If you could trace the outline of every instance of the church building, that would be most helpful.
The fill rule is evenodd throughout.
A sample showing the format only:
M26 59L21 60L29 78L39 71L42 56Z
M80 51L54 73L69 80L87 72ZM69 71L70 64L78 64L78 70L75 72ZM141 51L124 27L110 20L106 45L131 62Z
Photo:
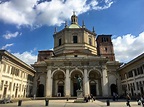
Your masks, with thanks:
M77 95L77 82L75 78L76 76L80 76L82 79L82 86L83 96L87 96L88 95L93 94L93 96L99 96L106 97L111 96L114 92L120 94L121 90L120 85L120 79L117 70L121 64L117 61L115 61L115 56L113 48L113 44L111 40L111 35L97 35L94 29L94 27L92 31L88 30L83 22L81 27L78 23L78 17L77 17L74 12L71 18L71 24L69 25L65 24L65 28L64 28L60 31L55 30L53 37L54 39L54 46L53 50L42 50L38 52L38 56L37 61L32 65L36 71L34 79L33 94L34 94L38 97L76 97Z

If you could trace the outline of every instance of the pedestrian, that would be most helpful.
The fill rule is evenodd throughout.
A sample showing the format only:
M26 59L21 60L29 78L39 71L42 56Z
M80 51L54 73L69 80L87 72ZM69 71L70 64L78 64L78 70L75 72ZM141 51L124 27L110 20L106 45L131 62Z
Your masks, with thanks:
M90 101L91 97L92 96L88 95L88 101Z
M130 102L131 99L128 93L126 97L127 102L126 105L130 107L131 107Z
M93 103L93 95L91 93L91 96L90 96Z
M142 107L144 107L144 96L142 94L140 99L141 101Z
M115 101L116 95L115 91L114 93L113 91L113 101Z
M116 100L118 101L119 96L120 95L116 94Z

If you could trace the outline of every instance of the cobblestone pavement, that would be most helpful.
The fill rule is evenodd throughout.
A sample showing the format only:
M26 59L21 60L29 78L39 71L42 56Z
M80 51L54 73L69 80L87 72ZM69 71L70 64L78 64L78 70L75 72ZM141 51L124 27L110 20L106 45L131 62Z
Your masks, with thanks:
M49 100L48 107L107 107L107 105L106 100L96 100L92 102L93 101L91 101L87 103L74 103L73 104L74 100L68 100L70 101L62 100ZM27 101L22 101L21 107L46 107L45 104L45 100L31 100ZM127 107L126 105L126 101L124 100L115 101L115 102L111 100L110 101L110 106L108 107ZM18 102L15 103L1 104L0 103L0 107L18 107ZM138 105L136 101L132 101L130 102L131 106L132 107L142 107L142 105Z

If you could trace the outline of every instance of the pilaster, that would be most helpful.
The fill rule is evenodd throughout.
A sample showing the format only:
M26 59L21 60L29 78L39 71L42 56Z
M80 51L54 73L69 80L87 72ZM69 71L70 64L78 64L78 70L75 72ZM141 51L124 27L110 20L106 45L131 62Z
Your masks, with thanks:
M70 97L70 83L69 72L69 68L66 68L66 72L65 85L65 97Z
M46 97L52 97L52 80L51 69L48 69L47 72L46 85Z
M35 95L36 97L37 86L38 88L37 83L36 74L34 77L33 90L33 97ZM23 84L23 79L22 82Z
M102 86L103 96L108 96L108 79L106 66L103 65L102 68L102 76L103 74L102 81L103 81Z
M89 82L87 70L85 67L84 72L84 92L85 96L89 95L90 93L89 86Z

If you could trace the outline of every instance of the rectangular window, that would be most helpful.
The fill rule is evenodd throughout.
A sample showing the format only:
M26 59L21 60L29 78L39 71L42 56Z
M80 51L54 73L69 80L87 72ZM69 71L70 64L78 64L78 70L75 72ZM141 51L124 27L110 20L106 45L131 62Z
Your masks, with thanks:
M135 91L135 86L133 82L133 88Z
M132 77L133 77L133 75L132 71L130 71L128 72L129 78Z
M19 91L21 91L21 83L19 86Z
M61 37L59 40L59 47L61 44Z
M140 72L139 67L138 69L137 67L138 74L139 76Z
M10 81L9 86L9 90L11 90L11 87L12 83Z
M137 76L137 70L135 68L134 71L135 76Z
M89 45L92 45L92 40L93 39L89 38Z
M3 88L4 81L2 79L1 82L0 90L4 89Z
M138 69L140 69L140 73L143 74L143 71L142 66Z
M78 43L78 39L77 36L73 36L73 43Z
M10 66L8 66L7 71L8 74L10 71Z
M15 89L15 82L13 86L13 92Z
M102 37L102 42L108 42L108 38Z
M7 71L6 70L6 65L4 63L3 72Z
M136 83L138 91L139 90L139 86L137 81Z

